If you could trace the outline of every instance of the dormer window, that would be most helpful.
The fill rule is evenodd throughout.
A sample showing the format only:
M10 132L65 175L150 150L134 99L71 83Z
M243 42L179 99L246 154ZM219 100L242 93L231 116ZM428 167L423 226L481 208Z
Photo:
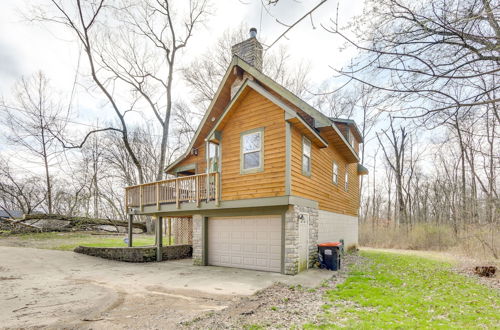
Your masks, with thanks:
M350 129L348 127L347 132L347 138L348 142L352 147L354 144L354 137Z
M240 167L241 173L251 173L258 172L263 170L263 139L264 129L262 128L261 128L241 133L241 169Z

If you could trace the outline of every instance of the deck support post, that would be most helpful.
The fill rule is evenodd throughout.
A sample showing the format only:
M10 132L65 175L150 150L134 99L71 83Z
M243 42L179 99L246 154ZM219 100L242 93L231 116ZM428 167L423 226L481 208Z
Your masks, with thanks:
M169 217L168 220L168 238L169 246L172 245L172 218Z
M160 187L158 181L156 184L156 202L157 210L160 210Z
M163 236L163 228L162 230L163 224L163 219L161 216L157 217L156 236L156 244L157 246L156 259L158 262L162 261L162 252L163 240L162 242Z
M128 247L132 247L133 231L133 214L129 214L128 217Z

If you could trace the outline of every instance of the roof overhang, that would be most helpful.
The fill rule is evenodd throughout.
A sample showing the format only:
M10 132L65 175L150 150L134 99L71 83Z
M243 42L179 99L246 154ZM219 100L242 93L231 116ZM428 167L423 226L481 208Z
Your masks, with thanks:
M322 127L320 129L321 135L327 139L345 158L348 163L355 163L359 162L359 158L357 154L350 144L346 140L343 134L339 130L333 122L331 125Z
M351 119L333 118L329 118L332 120L331 121L339 123L345 124L354 130L354 134L355 134L360 143L364 143L362 135L355 121Z
M197 129L189 145L184 154L177 158L175 161L168 165L164 171L168 173L180 162L189 155L191 150L194 146L195 142L199 140L201 131L203 127L207 121L210 115L211 111L215 104L225 84L233 69L238 63L243 61L238 59L235 55L233 58L214 96Z
M357 170L358 174L361 175L368 175L369 173L368 169L364 166L362 164L358 163Z

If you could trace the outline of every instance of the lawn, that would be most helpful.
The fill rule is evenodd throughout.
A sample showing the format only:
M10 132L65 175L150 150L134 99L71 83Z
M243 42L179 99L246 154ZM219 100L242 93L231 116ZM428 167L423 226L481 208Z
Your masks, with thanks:
M128 235L92 235L91 233L83 232L61 233L51 232L45 233L23 234L15 235L11 235L4 237L0 237L0 245L30 247L47 249L64 250L68 251L73 249L80 245L95 247L125 247L124 238ZM155 244L155 235L134 234L133 239L133 246L146 246ZM168 246L168 238L164 237L163 244Z
M425 328L429 329L470 328L500 328L500 315L499 310L500 296L499 292L477 283L474 279L455 273L450 263L414 256L375 252L362 252L361 254L365 261L352 266L347 281L326 293L324 324L317 326L310 325L305 328L336 328L343 327L361 329L376 328L405 329Z

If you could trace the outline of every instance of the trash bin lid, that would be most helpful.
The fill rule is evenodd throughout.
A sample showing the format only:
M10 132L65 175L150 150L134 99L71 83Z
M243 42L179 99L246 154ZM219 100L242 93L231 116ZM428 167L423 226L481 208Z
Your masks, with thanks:
M342 243L340 242L328 242L324 243L318 244L318 246L325 247L337 247L342 245Z

